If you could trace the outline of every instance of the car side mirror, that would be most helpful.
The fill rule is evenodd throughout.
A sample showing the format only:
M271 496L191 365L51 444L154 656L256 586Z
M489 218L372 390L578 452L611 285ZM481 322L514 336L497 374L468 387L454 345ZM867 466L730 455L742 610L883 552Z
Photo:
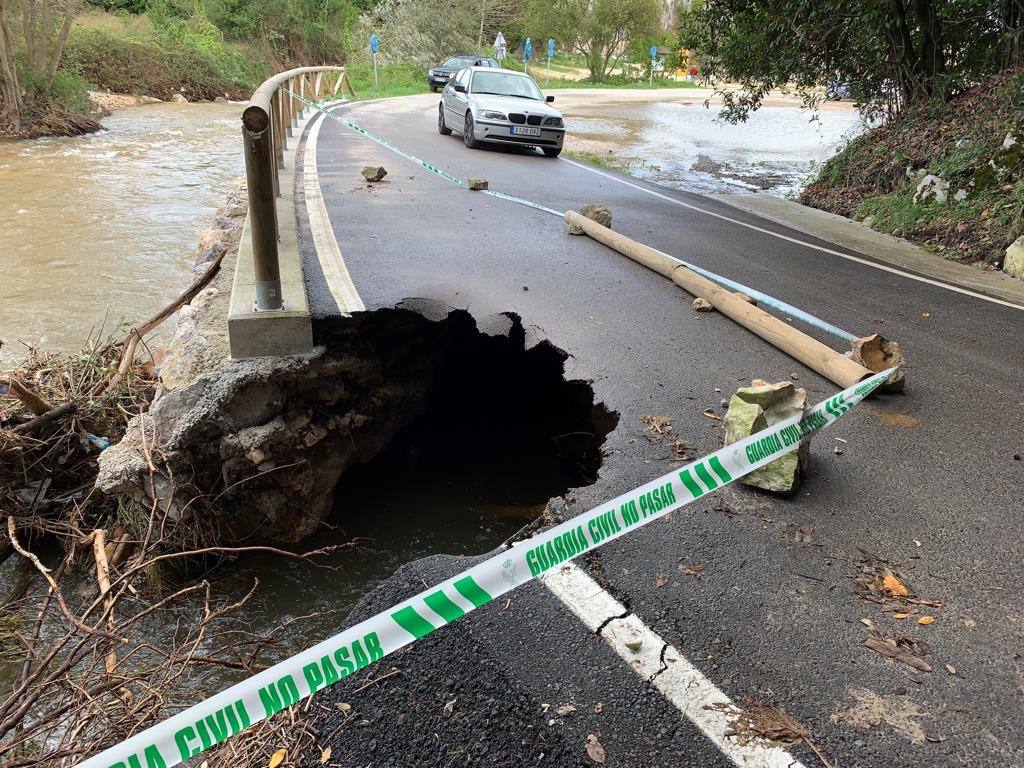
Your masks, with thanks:
M453 89L457 92L461 93L465 93L468 91L467 90L465 86L460 84L456 84Z
M555 97L551 95L547 95L545 100L547 103L551 103L554 101Z

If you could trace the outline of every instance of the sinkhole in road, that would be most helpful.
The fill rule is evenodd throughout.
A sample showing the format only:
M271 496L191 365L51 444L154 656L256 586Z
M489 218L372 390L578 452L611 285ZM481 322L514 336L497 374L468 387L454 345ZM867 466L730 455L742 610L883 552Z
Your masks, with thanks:
M314 331L326 354L319 370L291 380L284 422L324 424L317 434L326 433L309 453L304 465L332 479L331 509L321 524L303 540L309 550L358 540L358 546L316 559L329 570L300 561L260 556L241 560L230 576L239 592L259 577L260 587L243 609L267 623L331 611L285 629L277 638L298 647L331 635L359 599L404 564L434 554L473 555L490 551L542 514L548 500L594 482L602 462L602 445L619 420L617 414L596 400L590 382L566 379L564 369L568 354L545 340L533 344L516 314L496 315L477 322L467 311L446 309L442 318L428 319L421 311L381 310L323 324Z
M430 346L429 383L423 392L419 416L394 436L376 457L347 471L336 486L332 519L352 536L365 537L398 553L433 551L485 552L507 538L527 521L541 515L548 500L594 481L602 459L601 446L619 417L596 400L588 382L565 380L563 371L566 353L545 341L526 349L524 330L516 316L505 316L499 333L482 333L468 317L452 319L450 330Z

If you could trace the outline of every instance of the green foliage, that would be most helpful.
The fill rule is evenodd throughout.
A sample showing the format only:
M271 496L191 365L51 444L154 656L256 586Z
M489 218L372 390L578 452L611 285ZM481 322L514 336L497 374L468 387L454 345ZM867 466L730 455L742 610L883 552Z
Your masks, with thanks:
M938 109L931 103L907 110L851 142L822 166L816 179L802 193L801 202L855 218L872 217L873 228L908 237L950 258L1000 264L1006 247L1024 232L1024 143L1003 147L1006 135L1024 136L1021 110L1015 106L1021 82L1014 75L1002 75L955 98ZM925 174L935 174L951 184L946 202L913 202L919 179ZM959 189L966 191L966 198L959 201L953 197Z
M680 45L698 51L706 74L739 82L742 87L725 93L725 117L741 121L772 88L796 87L812 105L820 96L820 86L833 82L848 83L853 97L868 108L893 113L905 107L954 95L1008 65L1019 64L1023 20L1018 3L1001 0L917 0L913 3L873 0L852 3L845 0L709 0L680 16Z
M427 92L426 72L424 68L408 64L402 64L379 67L378 74L379 87L375 89L372 64L360 63L346 66L350 82L358 98L363 99L406 95Z
M206 28L194 33L186 26L159 27L151 39L136 40L121 36L104 29L74 29L68 41L63 60L63 67L91 84L117 92L146 94L166 99L183 89L190 98L212 98L226 94L244 98L268 72L267 65L245 56L241 51L218 40Z
M591 79L600 81L606 78L614 68L631 41L637 39L649 39L657 33L661 7L658 0L529 0L526 12L526 27L537 40L553 37L559 42L561 48L581 54L585 57Z

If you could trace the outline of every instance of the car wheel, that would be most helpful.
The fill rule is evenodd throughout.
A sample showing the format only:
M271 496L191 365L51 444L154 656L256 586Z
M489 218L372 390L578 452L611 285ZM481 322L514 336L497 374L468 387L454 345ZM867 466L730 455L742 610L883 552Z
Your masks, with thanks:
M438 109L438 119L437 123L438 131L441 135L447 136L452 134L452 130L446 126L444 115L444 107L442 103Z
M545 156L549 158L554 158L558 157L562 150L562 147L543 147L542 150Z
M476 139L474 135L474 125L472 115L469 111L466 114L463 132L463 138L465 146L470 149L476 149L481 146L481 142Z

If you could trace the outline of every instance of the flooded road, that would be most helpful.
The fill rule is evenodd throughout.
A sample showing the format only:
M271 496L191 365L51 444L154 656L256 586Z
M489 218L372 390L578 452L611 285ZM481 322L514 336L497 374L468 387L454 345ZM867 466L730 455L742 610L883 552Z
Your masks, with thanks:
M633 175L674 188L700 193L741 194L760 191L778 195L793 195L802 188L817 166L863 130L859 115L850 104L826 103L817 113L800 109L796 102L778 96L750 116L747 122L733 125L718 119L719 105L704 106L704 93L683 91L662 102L570 105L566 112L570 150L591 153Z
M9 364L24 356L23 342L66 351L79 350L92 329L104 326L109 333L121 319L131 323L142 321L182 291L191 278L196 233L207 226L229 190L244 173L240 134L240 104L155 104L118 111L102 121L106 130L89 136L0 143L0 299L4 308L0 315L0 363ZM162 333L169 334L174 325L166 324Z

